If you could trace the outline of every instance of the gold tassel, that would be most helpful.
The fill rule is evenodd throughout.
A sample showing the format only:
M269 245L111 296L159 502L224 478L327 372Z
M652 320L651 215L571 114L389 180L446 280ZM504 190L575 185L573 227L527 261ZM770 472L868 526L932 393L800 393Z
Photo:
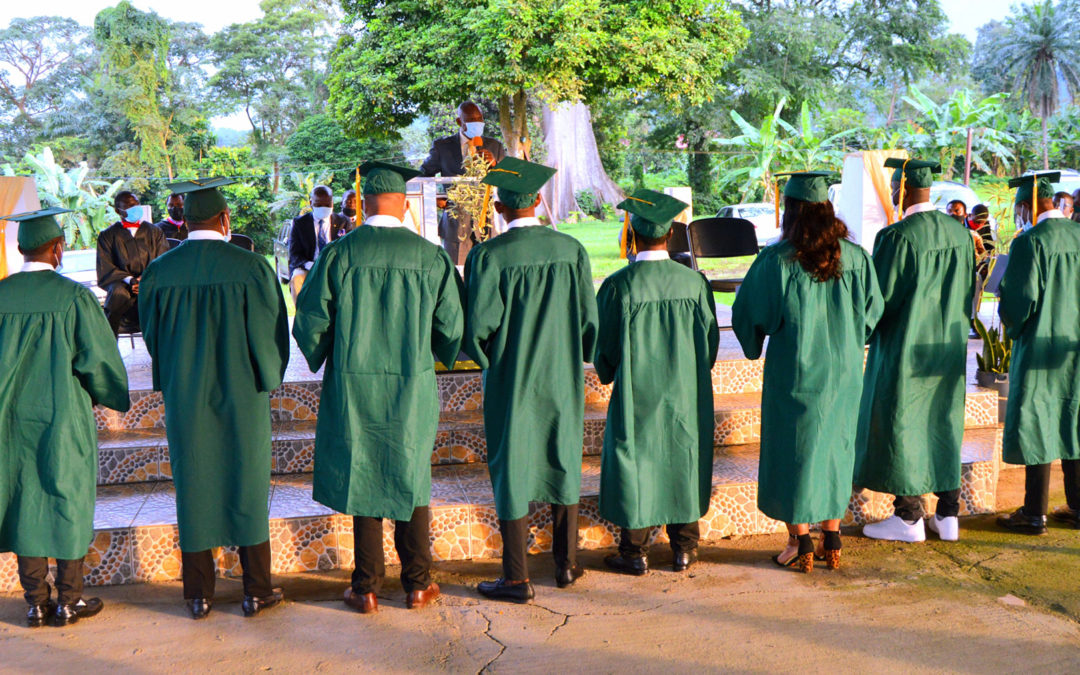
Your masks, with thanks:
M780 202L779 179L774 181L774 206L775 226L778 231L780 228Z
M1038 175L1034 175L1032 205L1032 211L1031 226L1034 227L1036 223L1038 214Z
M356 168L354 188L356 204L357 206L357 215L360 219L360 223L364 221L361 187L360 165L359 164Z
M902 219L903 215L904 207L903 208L905 194L906 182L906 167L911 158L905 160L901 168L901 178L897 211L894 215L894 222Z
M620 239L620 252L619 259L628 259L627 251L627 247L630 229L630 214L627 210L624 214L624 221Z
M485 186L479 221L477 225L477 230L481 235L480 237L481 241L486 240L486 238L490 238L490 232L488 232L489 236L485 238L483 235L486 229L488 207L491 196L492 188L491 184L484 184Z

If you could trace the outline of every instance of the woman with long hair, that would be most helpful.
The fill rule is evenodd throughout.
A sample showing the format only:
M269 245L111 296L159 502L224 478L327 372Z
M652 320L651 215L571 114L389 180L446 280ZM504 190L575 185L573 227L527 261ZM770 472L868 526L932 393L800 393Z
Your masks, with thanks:
M871 259L865 250L848 240L848 230L827 199L827 172L792 173L785 187L780 242L761 250L739 290L733 308L733 329L747 358L758 359L768 335L763 387L759 473L758 508L768 516L786 523L789 536L785 549L772 559L781 566L797 566L802 573L812 571L816 551L809 532L811 523L821 523L823 542L817 554L832 569L839 568L841 545L839 527L851 496L857 424L863 377L864 345L882 313L882 299Z

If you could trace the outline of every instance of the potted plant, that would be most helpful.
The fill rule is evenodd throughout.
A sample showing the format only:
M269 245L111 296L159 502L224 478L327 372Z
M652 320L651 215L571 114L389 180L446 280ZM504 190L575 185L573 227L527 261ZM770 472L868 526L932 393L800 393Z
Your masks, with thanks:
M982 352L976 354L977 367L976 374L976 381L980 386L996 390L999 396L999 422L1004 420L1009 392L1009 369L1011 361L1012 340L1007 336L1002 328L995 326L987 329L977 316L974 320L974 326L983 343Z

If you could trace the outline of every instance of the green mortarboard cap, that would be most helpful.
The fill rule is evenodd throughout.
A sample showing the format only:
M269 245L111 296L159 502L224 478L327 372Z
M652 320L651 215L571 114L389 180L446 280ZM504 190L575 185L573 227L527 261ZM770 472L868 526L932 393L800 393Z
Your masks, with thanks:
M405 194L407 181L421 174L420 171L408 167L380 161L368 161L359 166L359 174L364 178L362 191L363 195L369 195L389 193Z
M236 183L232 178L201 178L172 183L167 186L173 194L179 194L184 196L184 217L187 222L197 224L205 222L213 218L227 209L227 204L223 194L217 188Z
M1053 184L1059 182L1061 176L1060 172L1042 172L1011 179L1008 184L1009 188L1016 188L1016 192L1014 204L1031 203L1035 195L1035 185L1040 198L1052 199L1055 192Z
M933 180L932 174L941 172L940 162L935 161L914 159L906 160L902 158L887 158L884 164L885 167L895 169L892 178L893 183L901 183L901 170L906 175L905 186L912 188L928 188L932 186Z
M63 231L55 217L56 215L73 212L70 210L58 207L54 207L35 211L10 215L0 219L19 223L17 238L19 248L25 252L32 251L57 238L63 237Z
M663 193L647 189L639 189L616 207L632 214L630 221L631 228L638 234L651 239L658 239L664 236L670 229L674 218L688 207L686 203Z
M498 200L511 209L525 209L534 205L539 191L556 172L554 168L512 157L506 157L489 170L481 182L496 187Z
M829 178L835 176L835 172L827 171L807 171L803 172L782 172L774 174L775 177L790 176L783 190L783 196L809 202L824 202L828 200Z

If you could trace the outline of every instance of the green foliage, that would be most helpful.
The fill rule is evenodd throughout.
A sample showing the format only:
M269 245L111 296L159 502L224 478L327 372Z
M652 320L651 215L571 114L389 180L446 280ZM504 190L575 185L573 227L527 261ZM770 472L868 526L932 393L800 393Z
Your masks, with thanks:
M1003 329L997 326L987 329L977 316L974 320L974 326L983 343L982 352L976 354L977 365L979 370L999 374L1008 374L1011 360L1012 340L1005 334Z
M589 190L575 192L575 199L582 213L594 219L601 219L603 216L603 211L597 203L597 199L595 193Z
M378 159L401 162L405 159L396 143L383 139L357 139L347 138L341 128L333 118L325 114L316 114L304 120L285 143L289 162L292 167L309 171L332 171L335 185L346 186L352 183L355 173L355 167L369 159Z
M79 83L80 77L91 60L87 29L71 18L38 16L31 18L13 18L6 29L0 30L0 103L5 107L4 116L13 122L25 122L35 127L42 123L41 117L58 110L68 92Z
M272 194L268 170L258 162L251 148L229 148L215 147L208 149L201 161L196 163L195 174L202 176L226 176L237 177L238 183L221 188L225 196L230 209L231 225L234 232L246 235L254 240L256 253L268 253L273 251L273 240L279 225L269 210ZM164 212L168 192L164 191L158 204L159 211Z
M63 214L58 217L64 230L66 241L74 248L90 248L95 244L97 234L111 223L116 216L111 205L113 196L121 187L121 180L110 183L88 179L90 170L85 162L74 168L66 170L56 163L50 148L44 148L40 155L27 154L23 160L33 171L39 199L44 207L59 207L70 209L73 213ZM17 175L9 163L2 166L2 175L9 176Z
M989 161L992 156L1007 170L1015 157L1010 149L1015 140L1014 136L995 124L1004 113L1004 103L1008 94L1000 93L975 101L967 90L958 90L944 103L937 105L916 87L912 87L904 100L920 114L918 126L910 126L901 145L923 156L935 154L941 163L943 179L951 179L957 167L957 161L963 157L966 147L968 129L972 130L972 164L983 171L991 171Z

